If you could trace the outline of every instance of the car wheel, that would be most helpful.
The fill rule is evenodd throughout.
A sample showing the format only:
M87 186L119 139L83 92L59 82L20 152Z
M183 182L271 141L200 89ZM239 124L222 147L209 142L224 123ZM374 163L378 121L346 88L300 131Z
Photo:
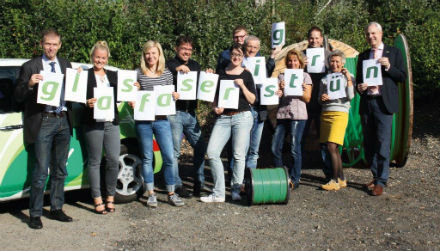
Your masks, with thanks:
M143 188L143 179L141 174L142 166L142 162L140 158L134 154L124 153L121 152L119 159L119 171L117 179L117 184L116 188L115 201L119 203L123 203L130 202L136 199L139 192L142 192Z

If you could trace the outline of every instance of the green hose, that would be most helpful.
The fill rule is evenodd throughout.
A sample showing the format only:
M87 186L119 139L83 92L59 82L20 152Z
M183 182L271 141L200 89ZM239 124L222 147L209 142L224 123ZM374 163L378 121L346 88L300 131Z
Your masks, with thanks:
M248 200L248 205L258 204L279 203L283 203L287 204L289 199L288 174L286 168L276 168L254 169L246 168L245 177L245 187Z

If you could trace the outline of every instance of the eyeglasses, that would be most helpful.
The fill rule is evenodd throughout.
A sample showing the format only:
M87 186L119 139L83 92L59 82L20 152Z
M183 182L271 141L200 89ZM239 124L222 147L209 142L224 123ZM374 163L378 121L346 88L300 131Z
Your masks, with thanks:
M243 57L243 54L239 54L233 53L231 54L231 58L234 57L240 58Z
M247 35L243 35L241 36L233 36L234 39L242 39Z
M192 52L194 50L192 48L182 47L178 47L179 50L188 51L188 52Z

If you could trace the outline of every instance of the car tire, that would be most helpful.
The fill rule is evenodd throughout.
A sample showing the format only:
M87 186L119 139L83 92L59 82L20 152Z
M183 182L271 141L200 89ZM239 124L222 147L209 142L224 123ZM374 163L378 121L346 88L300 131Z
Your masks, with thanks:
M130 202L137 199L138 195L143 192L143 187L142 166L142 162L138 155L131 153L125 145L121 143L121 150L119 158L119 171L117 179L116 191L115 196L115 202L120 203L125 203Z

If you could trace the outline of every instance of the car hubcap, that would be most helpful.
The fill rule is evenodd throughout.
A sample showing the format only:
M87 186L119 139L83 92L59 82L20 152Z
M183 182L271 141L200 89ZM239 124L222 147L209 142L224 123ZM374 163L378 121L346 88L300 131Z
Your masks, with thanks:
M143 179L140 172L142 165L140 158L135 155L131 154L124 154L119 157L119 163L120 169L118 174L118 178L116 190L117 193L126 196L135 194L142 186Z

